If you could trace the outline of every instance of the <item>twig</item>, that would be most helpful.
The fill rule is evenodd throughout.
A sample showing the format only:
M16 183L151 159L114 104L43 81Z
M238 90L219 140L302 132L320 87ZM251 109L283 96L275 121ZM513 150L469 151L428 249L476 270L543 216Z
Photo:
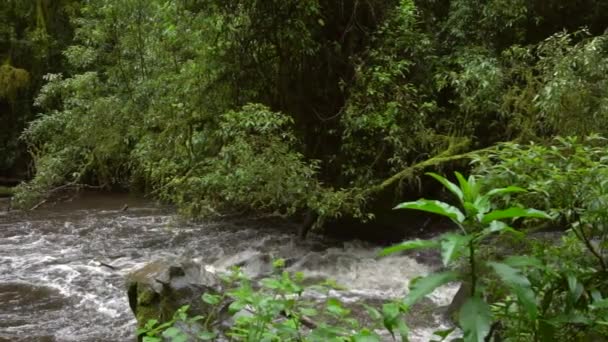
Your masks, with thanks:
M35 205L31 208L28 210L32 211L36 209L47 202L47 199L45 199Z
M118 268L109 264L105 263L101 261L97 261L99 262L101 266L104 266L113 270L117 270Z
M38 208L42 205L48 202L49 196L52 194L61 190L67 189L73 187L77 188L100 189L106 187L106 184L95 186L70 182L57 187L47 191L45 195L47 197L29 209L29 211L32 211Z

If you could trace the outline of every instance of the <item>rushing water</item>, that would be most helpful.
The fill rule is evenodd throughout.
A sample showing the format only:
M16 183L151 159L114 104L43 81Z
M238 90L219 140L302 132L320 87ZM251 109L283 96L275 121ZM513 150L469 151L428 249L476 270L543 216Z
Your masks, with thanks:
M376 257L379 247L360 242L329 241L314 236L302 244L294 238L295 226L278 220L228 219L193 225L178 223L171 210L124 196L95 194L28 214L0 212L0 341L132 341L135 322L129 308L125 287L125 275L153 260L181 257L196 258L219 269L226 265L260 252L294 260L290 270L304 271L308 276L330 277L350 290L339 294L347 301L373 300L389 298L405 294L408 279L428 273L432 268L408 256ZM440 316L436 315L415 329L412 340L428 341L432 329L443 324ZM445 287L433 294L430 299L438 305L446 305L455 291L455 285ZM129 210L121 210L126 203Z

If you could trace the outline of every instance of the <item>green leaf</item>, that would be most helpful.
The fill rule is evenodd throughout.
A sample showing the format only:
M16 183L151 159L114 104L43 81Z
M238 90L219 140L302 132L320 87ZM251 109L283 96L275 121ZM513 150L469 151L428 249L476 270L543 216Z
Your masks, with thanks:
M489 305L479 297L475 296L468 299L463 305L459 314L459 322L464 334L464 341L469 342L485 342L485 338L490 331L492 317Z
M208 340L212 340L216 338L217 337L217 333L208 331L204 331L204 332L198 334L198 338L205 341Z
M501 221L491 221L489 227L483 230L479 236L484 237L491 235L493 233L510 233L516 237L521 239L521 238L525 237L525 234L521 232L516 230L505 223Z
M437 330L433 332L433 335L437 336L441 339L440 340L436 340L434 339L430 342L440 342L445 340L455 329L456 328L449 328L451 329L441 330Z
M274 260L272 264L274 269L283 269L285 266L285 260L281 258Z
M394 328L397 327L400 314L400 309L398 303L386 303L382 305L382 309L383 325L391 334L394 338Z
M423 211L438 214L449 218L458 223L462 223L465 219L464 214L457 208L441 201L421 199L414 202L405 202L398 205L393 209L410 209Z
M461 173L457 172L455 172L455 174L460 186L460 188L463 194L463 202L465 201L469 201L473 197L471 186Z
M487 192L485 196L489 197L497 195L503 195L512 193L516 193L527 192L527 190L523 188L514 186L510 186L503 188L493 189Z
M147 321L145 325L146 328L151 329L156 325L158 324L158 320L156 319L151 319Z
M593 310L601 309L605 309L608 308L608 299L604 299L596 301L590 306Z
M410 286L410 292L406 296L404 300L405 305L410 306L414 304L427 295L434 291L438 287L453 281L457 280L459 277L458 273L453 271L447 271L449 272L435 273L427 276L423 278L420 278L412 282Z
M171 339L171 342L188 342L189 339L187 335L183 334L181 334L176 336Z
M163 337L166 337L173 338L181 334L182 333L180 329L174 327L170 327L163 332Z
M361 331L353 336L353 342L379 342L380 340L379 336L376 334L366 329L364 329Z
M144 336L142 340L142 342L162 342L162 339L157 337L145 336Z
M316 316L318 313L316 309L312 308L301 308L300 311L301 314L305 316L310 316L308 317Z
M512 207L504 210L495 210L485 215L482 220L482 223L489 223L495 220L509 219L516 218L524 218L522 217L531 218L538 218L549 219L552 217L544 212L539 210L533 209L527 209L516 207Z
M448 266L453 261L463 254L463 250L466 250L467 245L471 238L460 234L455 234L451 233L449 234L445 234L441 239L441 247L442 261L444 266Z
M489 264L494 270L500 278L516 295L518 299L532 320L536 319L538 312L536 297L532 289L530 281L521 272L521 271L503 263L490 262Z
M532 257L524 256L511 256L502 261L504 262L503 263L508 265L512 267L533 267L540 268L544 267L544 266L540 260L536 258Z
M138 328L136 331L136 336L139 336L146 333L150 331L149 329L145 328Z
M329 298L326 305L327 311L337 316L342 317L347 316L350 312L350 310L346 309L343 308L342 303L338 300L334 298Z
M229 312L232 314L234 314L241 310L247 305L246 303L239 300L240 301L235 301L230 304L229 307Z
M582 295L584 291L584 287L583 286L577 279L573 274L569 274L568 276L567 274L567 281L571 298L573 302L577 302L580 298Z
M372 321L378 321L383 317L377 309L366 304L362 304L365 308Z
M217 295L213 295L208 293L204 293L201 298L205 303L212 305L215 305L221 302L221 296Z
M269 289L278 289L282 288L283 285L282 285L281 281L275 278L265 278L260 281L260 282L263 286Z
M380 256L384 256L398 252L416 249L421 249L434 248L439 246L438 242L434 240L423 240L418 239L414 240L405 241L399 244L388 247L384 249L380 252Z
M481 217L491 209L491 204L488 196L481 196L476 198L472 205L475 209L475 215L477 215L479 220L481 220Z
M462 202L464 201L463 194L462 190L455 184L451 182L447 179L446 178L435 173L429 172L425 174L428 175L432 177L438 181L447 189L455 195L456 195L458 199Z
M408 342L409 340L408 335L409 337L409 328L408 326L403 319L399 320L398 320L397 324L399 332L401 339L402 342Z

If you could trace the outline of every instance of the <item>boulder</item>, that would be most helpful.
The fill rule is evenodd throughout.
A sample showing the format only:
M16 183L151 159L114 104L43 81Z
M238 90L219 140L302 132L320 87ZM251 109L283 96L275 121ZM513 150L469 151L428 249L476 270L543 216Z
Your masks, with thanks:
M447 316L453 323L457 324L459 319L458 316L461 308L467 300L471 295L471 286L470 282L465 281L460 284L460 286L458 290L448 307L446 312Z
M221 285L217 276L206 269L204 265L189 261L170 262L166 261L155 261L128 275L128 293L129 303L140 327L144 326L148 320L155 319L162 323L172 319L173 315L177 309L185 305L190 305L189 316L201 315L206 316L212 308L201 300L201 295L205 293L221 294Z
M273 257L269 254L249 249L236 254L218 261L217 264L220 269L226 271L233 267L239 267L245 275L252 279L256 279L267 276L273 273Z

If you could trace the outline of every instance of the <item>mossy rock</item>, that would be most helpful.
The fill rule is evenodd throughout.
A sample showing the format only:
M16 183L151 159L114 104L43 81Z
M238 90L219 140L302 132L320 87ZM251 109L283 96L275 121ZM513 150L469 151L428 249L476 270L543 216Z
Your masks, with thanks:
M4 99L9 101L9 103L14 103L16 99L18 92L29 87L30 83L30 74L26 70L14 67L8 64L4 64L0 66L0 99Z
M190 309L188 313L192 316L197 315L207 316L211 308L201 300L201 294L206 293L218 294L221 290L220 283L215 274L205 270L204 266L188 261L173 263L161 261L155 261L128 276L128 291L129 303L138 323L138 327L143 327L149 320L154 319L162 323L171 320L176 310L185 305L189 305Z

